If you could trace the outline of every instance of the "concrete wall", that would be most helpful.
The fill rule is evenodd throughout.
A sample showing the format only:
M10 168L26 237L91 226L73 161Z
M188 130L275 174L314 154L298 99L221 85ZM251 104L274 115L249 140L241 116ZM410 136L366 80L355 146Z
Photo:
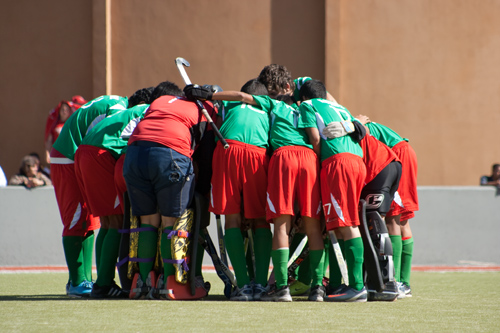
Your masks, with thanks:
M500 104L500 21L497 14L500 10L500 0L309 0L197 1L153 0L144 1L130 0L41 0L4 1L0 17L0 116L0 163L8 177L15 174L24 155L36 150L43 157L43 131L48 112L61 100L79 94L89 99L108 93L128 96L141 87L154 85L167 79L182 84L173 60L180 55L192 64L188 71L194 83L218 83L225 89L239 90L245 81L256 76L265 65L276 63L286 65L294 77L307 75L324 80L329 91L355 115L362 113L408 137L419 157L419 185L477 185L480 175L489 173L491 165L500 160L500 145L496 145L500 114L497 109Z
M500 243L498 239L500 232L500 197L496 195L496 189L488 187L425 187L419 187L420 210L410 222L415 239L414 264L427 266L458 265L489 265L500 266ZM0 188L0 266L45 266L50 265L65 266L61 240L62 227L52 187L38 188L30 191L20 187ZM218 242L214 218L209 228L214 242ZM206 255L204 265L211 265Z

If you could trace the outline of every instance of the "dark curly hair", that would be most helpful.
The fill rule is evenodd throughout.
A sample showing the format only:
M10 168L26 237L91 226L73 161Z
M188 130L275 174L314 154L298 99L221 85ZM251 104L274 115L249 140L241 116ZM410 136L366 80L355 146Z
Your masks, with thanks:
M285 66L276 64L271 64L263 68L258 77L258 80L265 85L268 91L270 96L275 96L284 92L287 87L287 83L289 85L292 91L293 91L295 87L291 74Z

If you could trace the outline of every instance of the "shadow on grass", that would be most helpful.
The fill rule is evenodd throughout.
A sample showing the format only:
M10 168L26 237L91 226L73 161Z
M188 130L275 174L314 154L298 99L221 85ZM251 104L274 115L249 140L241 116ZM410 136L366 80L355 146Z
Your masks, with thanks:
M103 300L108 301L137 301L128 298L124 299L105 298L99 299L95 299L88 297L70 297L65 295L57 294L52 295L18 295L0 296L0 302L7 301L99 301ZM200 300L192 300L195 301L227 301L228 299L223 295L210 295L205 298Z

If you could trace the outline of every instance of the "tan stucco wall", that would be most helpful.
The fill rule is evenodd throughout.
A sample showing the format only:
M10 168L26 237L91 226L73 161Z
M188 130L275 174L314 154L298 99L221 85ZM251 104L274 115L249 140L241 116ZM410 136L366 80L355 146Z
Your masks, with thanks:
M312 1L284 0L231 1L115 0L72 1L54 0L41 2L23 0L4 4L0 20L0 114L0 163L9 177L15 173L23 155L32 151L43 152L43 133L47 112L61 100L79 93L88 99L107 93L129 96L137 89L170 80L183 85L173 61L180 55L192 64L187 70L193 82L216 83L227 89L239 89L245 81L258 75L262 67L270 63L285 64L296 77L306 75L325 80L328 90L354 114L366 113L374 120L389 126L410 140L419 157L419 185L476 185L481 174L488 173L492 163L500 161L500 147L494 144L500 119L500 65L500 22L494 15L500 12L500 0L316 0Z
M8 177L14 175L19 168L23 156L34 151L43 156L44 147L43 143L45 124L49 112L62 100L77 94L90 98L92 90L92 9L85 0L51 0L41 1L19 0L2 2L0 13L0 164Z
M500 0L475 1L471 0L350 0L341 2L341 40L340 93L339 102L345 105L353 114L366 113L374 120L389 126L410 140L417 153L419 161L419 185L477 185L481 174L490 172L490 165L500 161L500 145L498 139L500 120Z

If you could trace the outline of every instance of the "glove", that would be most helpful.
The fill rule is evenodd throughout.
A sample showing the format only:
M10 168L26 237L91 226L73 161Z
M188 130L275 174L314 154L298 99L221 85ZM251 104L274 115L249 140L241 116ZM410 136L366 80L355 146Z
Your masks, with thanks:
M343 122L332 122L330 123L323 129L322 134L328 138L336 138L344 136L355 131L354 126L352 122L350 121L345 121Z
M211 89L202 87L203 86L195 85L192 84L190 85L185 86L183 90L186 97L190 100L211 100L212 98L213 93Z

